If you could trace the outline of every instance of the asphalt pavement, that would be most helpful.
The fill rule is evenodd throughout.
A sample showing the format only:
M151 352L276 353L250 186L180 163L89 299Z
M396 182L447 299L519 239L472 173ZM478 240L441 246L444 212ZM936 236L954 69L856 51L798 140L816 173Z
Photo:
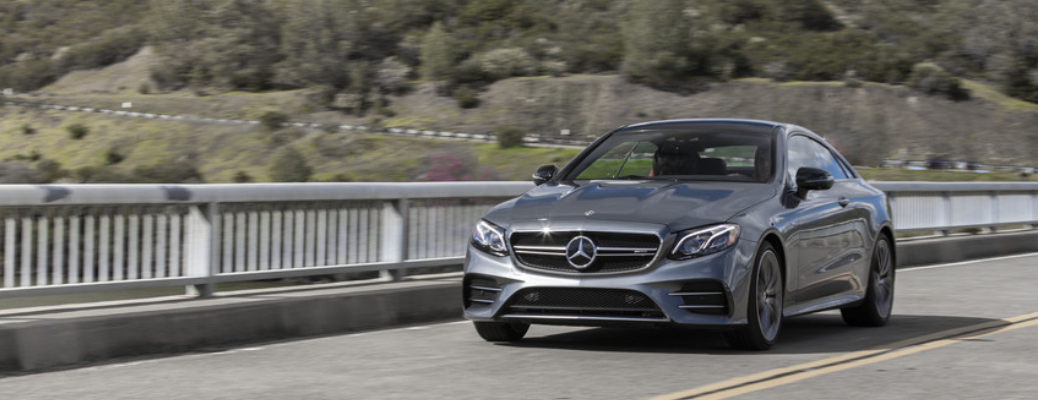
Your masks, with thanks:
M845 326L836 311L788 319L777 345L767 352L743 352L730 350L719 333L661 329L655 330L583 328L533 326L526 340L516 344L490 344L482 341L465 321L284 342L159 358L126 359L75 369L0 378L0 398L5 399L429 399L637 399L728 398L751 399L971 399L975 398L1034 399L1038 389L1038 297L1038 254L898 270L894 316L884 328L853 328Z

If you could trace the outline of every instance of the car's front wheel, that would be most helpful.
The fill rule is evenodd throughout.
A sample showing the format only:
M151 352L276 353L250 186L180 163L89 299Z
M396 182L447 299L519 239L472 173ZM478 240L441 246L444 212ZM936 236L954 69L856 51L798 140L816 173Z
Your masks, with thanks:
M484 340L491 342L511 342L521 340L525 335L529 329L530 325L523 323L487 322L474 322L475 329Z
M759 250L754 262L747 313L748 324L731 331L726 332L726 339L732 347L745 350L768 350L775 342L782 324L784 283L781 264L774 248L768 243L764 243Z
M895 269L893 253L890 241L885 235L881 235L876 244L870 266L870 271L866 296L864 302L858 306L841 309L841 315L847 324L853 326L869 326L876 327L885 325L889 318L891 313L894 295Z

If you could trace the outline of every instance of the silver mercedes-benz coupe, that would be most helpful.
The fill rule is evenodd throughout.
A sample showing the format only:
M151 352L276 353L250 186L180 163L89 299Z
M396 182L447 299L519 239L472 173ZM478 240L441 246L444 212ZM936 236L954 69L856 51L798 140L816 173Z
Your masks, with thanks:
M561 169L551 165L540 167L532 177L537 186L520 197L495 206L476 224L466 258L463 286L464 312L482 338L489 341L521 341L531 324L590 325L668 325L720 329L734 348L762 350L774 345L785 317L838 308L848 325L881 326L888 320L893 303L896 248L885 193L867 184L833 147L813 132L795 125L755 120L692 119L651 122L622 127L601 137Z

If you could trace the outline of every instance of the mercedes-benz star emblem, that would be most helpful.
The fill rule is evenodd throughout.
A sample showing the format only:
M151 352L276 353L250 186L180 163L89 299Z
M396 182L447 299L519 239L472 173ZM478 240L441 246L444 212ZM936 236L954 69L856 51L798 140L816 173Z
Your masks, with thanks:
M583 270L587 268L592 264L596 257L597 249L594 243L590 238L583 236L576 236L566 245L566 258L570 265L579 270Z

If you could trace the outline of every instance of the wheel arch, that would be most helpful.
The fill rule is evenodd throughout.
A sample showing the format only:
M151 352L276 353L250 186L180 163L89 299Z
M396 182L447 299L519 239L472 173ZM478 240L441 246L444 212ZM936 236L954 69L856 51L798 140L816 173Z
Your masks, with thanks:
M777 252L780 263L780 267L784 277L788 278L788 266L790 262L787 258L788 256L783 242L777 231L767 231L758 243L758 250L765 243L771 244L774 250ZM784 290L788 283L788 279L783 279Z
M894 229L892 224L888 223L884 223L880 229L879 234L880 235L886 236L889 242L892 260L895 270L897 267L897 262L898 258L897 255L896 238Z

